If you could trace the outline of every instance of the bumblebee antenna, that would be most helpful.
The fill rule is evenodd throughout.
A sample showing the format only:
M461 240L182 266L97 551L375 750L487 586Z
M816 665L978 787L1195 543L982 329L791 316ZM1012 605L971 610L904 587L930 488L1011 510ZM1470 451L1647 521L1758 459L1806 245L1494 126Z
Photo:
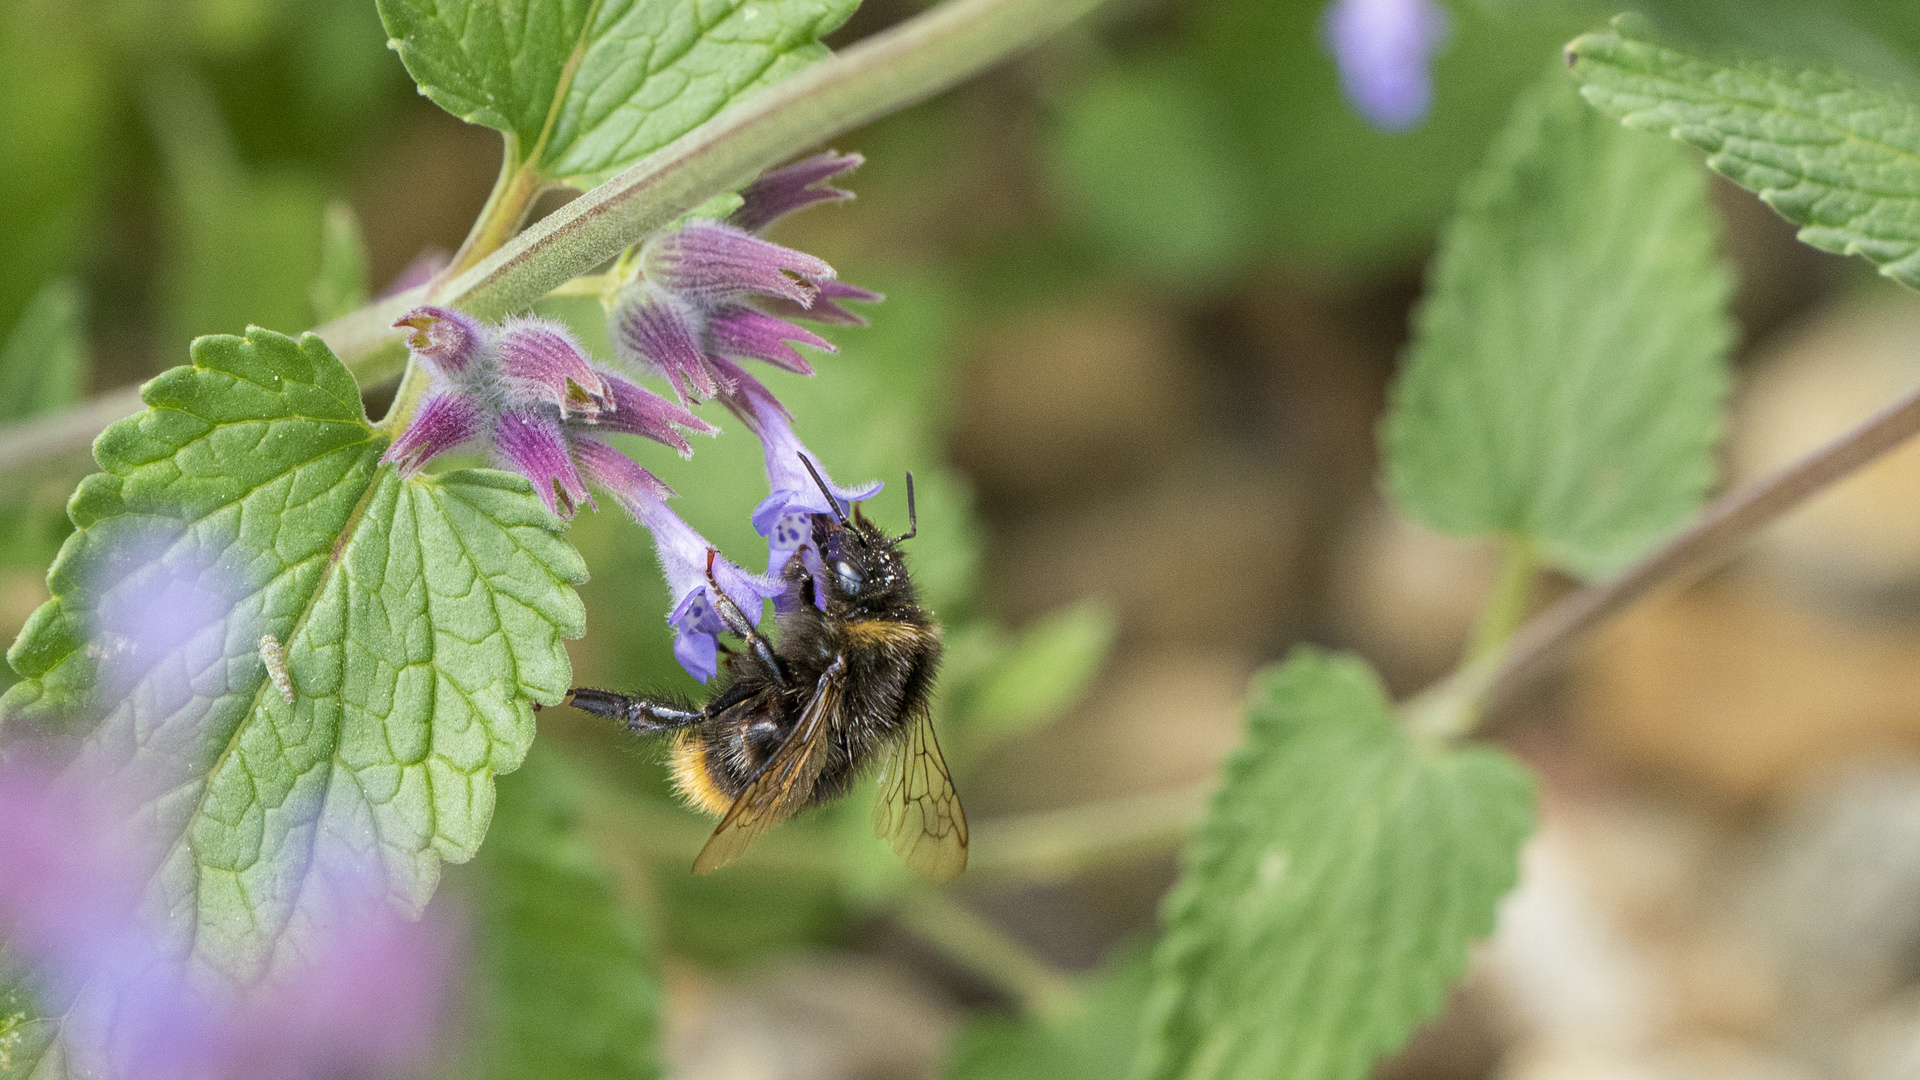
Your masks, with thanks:
M917 514L915 504L913 476L909 470L906 474L906 487L909 515L909 530L905 533L892 539L888 544L897 544L903 541L914 538L917 534Z
M819 472L805 454L796 452L799 458L826 499L841 527L851 529L851 524L846 515L841 509L839 502L830 490Z

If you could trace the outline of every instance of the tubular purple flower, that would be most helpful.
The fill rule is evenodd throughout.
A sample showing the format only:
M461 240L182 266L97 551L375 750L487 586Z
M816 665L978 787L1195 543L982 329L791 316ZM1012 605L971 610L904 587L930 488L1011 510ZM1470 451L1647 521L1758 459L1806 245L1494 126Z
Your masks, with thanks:
M571 333L560 324L542 319L511 319L495 329L495 343L500 371L512 395L523 402L541 401L558 408L563 417L577 414L590 420L613 405L605 377L593 368Z
M754 509L751 521L759 534L769 539L769 576L776 576L794 553L811 540L811 514L845 512L852 504L874 497L885 485L878 481L859 487L847 487L832 482L818 456L805 447L791 426L790 414L764 385L728 360L718 360L722 377L736 384L733 390L721 396L724 402L761 441L771 494ZM800 459L804 456L818 471L840 505L831 506Z
M675 632L674 655L691 676L704 683L714 677L718 669L718 636L727 629L716 608L712 588L714 581L749 620L757 621L765 600L778 597L782 590L777 582L744 570L719 555L716 548L669 509L664 500L673 494L669 488L620 452L593 439L581 439L578 448L583 470L650 530L675 603L667 619Z
M812 256L768 242L731 225L705 221L696 221L651 239L643 249L641 263L646 278L680 297L711 303L753 295L783 298L811 307L819 282L835 277L830 265Z
M615 347L616 357L640 370L651 372L666 379L683 401L699 401L717 394L719 387L700 343L702 330L700 314L690 304L656 285L642 281L624 288L616 304L609 335Z
M801 354L786 342L793 341L830 353L837 352L837 347L810 331L746 305L728 304L716 308L710 318L709 327L715 350L727 356L757 359L783 369L810 376L814 371Z
M1448 37L1447 12L1432 0L1334 0L1323 16L1323 32L1339 68L1343 89L1352 106L1373 125L1388 132L1406 131L1421 123L1432 103L1431 61Z
M451 394L443 393L428 397L407 428L390 446L382 458L382 464L396 464L402 477L414 476L427 462L441 454L456 450L476 440L483 432L486 422L480 408L468 399Z
M532 411L515 409L502 411L495 426L492 453L500 465L527 477L549 511L556 514L572 515L580 504L592 505L590 495L574 464L566 434L558 420Z
M824 201L842 201L854 198L851 192L823 184L827 180L852 170L865 162L860 154L840 154L828 151L765 174L739 192L744 202L728 217L728 223L748 232L759 233L775 221L787 214Z

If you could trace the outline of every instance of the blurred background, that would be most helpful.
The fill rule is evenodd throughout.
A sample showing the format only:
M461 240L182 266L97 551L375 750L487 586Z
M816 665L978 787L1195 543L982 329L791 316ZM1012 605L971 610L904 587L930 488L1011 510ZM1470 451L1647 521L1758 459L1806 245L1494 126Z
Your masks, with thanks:
M904 526L903 471L916 471L921 529L910 558L951 642L940 722L975 831L976 868L950 892L979 934L891 901L865 825L868 795L769 835L740 867L706 880L685 871L708 826L673 803L657 756L564 709L541 713L538 756L566 762L584 828L664 968L663 1052L674 1077L907 1078L1002 1060L1002 1075L1073 1075L1042 1059L1011 1020L1049 978L1122 965L1145 939L1211 775L1236 742L1248 675L1301 641L1361 651L1404 695L1451 668L1493 573L1489 553L1398 518L1377 488L1375 427L1438 227L1517 93L1556 63L1561 44L1611 13L1570 3L1455 3L1430 115L1409 133L1377 132L1344 102L1314 0L1119 0L1086 25L960 89L831 144L866 156L853 203L798 214L774 234L888 296L810 379L769 378L838 479L890 482L869 513ZM1494 731L1542 775L1543 821L1522 884L1447 1011L1381 1072L1397 1080L1920 1076L1920 448L1875 466L1768 533L1734 565L1629 611L1501 717ZM194 334L311 327L326 207L344 203L360 220L376 287L425 252L456 248L496 175L500 137L462 124L415 94L367 0L0 0L0 334L14 356L67 340L65 385L0 394L0 420L143 379L185 360ZM1742 335L1724 479L1761 476L1920 383L1920 298L1803 245L1757 200L1716 180ZM578 519L590 633L571 648L579 683L694 692L669 656L665 594L645 534L614 511ZM1920 72L1920 15L1862 3L1683 6L1673 15L1769 47L1807 48L1896 80ZM746 514L765 492L758 444L734 429L684 462L644 446L635 453L683 494L675 508L744 565L761 559ZM0 538L0 628L9 638L45 595L43 572L67 527L59 509L88 462L5 478ZM915 13L908 0L870 0L833 41L849 42ZM594 303L549 302L607 357ZM474 897L486 876L450 871L449 893ZM998 940L1032 956L982 957Z

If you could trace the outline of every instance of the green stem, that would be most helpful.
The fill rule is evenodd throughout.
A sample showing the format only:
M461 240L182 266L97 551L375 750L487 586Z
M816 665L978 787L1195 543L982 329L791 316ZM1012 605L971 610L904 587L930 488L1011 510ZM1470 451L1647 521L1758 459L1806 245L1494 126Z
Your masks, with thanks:
M1470 662L1502 648L1523 620L1532 583L1539 566L1538 556L1533 544L1524 537L1514 536L1506 539L1499 575L1480 617L1464 659Z
M1489 672L1498 665L1518 627L1522 624L1531 587L1540 564L1534 544L1522 536L1505 538L1501 567L1452 684L1468 692L1423 695L1402 708L1408 731L1417 737L1442 742L1455 740L1472 732L1481 722L1483 711L1477 673Z
M509 136L500 175L473 227L446 269L438 277L442 280L451 279L489 256L516 235L534 203L548 187L537 175L531 163L520 161L515 140Z
M893 914L897 921L958 965L986 979L1020 1003L1024 1011L1043 1018L1057 1018L1073 1010L1080 1000L1080 992L1070 977L1054 969L988 921L942 893L924 886L912 888L902 896Z

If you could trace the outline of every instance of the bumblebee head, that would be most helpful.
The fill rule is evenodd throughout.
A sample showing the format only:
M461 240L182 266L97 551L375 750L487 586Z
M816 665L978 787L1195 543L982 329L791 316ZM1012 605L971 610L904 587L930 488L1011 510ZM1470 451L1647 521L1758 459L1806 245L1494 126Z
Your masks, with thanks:
M912 474L906 476L910 530L898 536L888 537L854 505L850 518L841 507L810 460L801 454L801 459L835 513L813 515L813 540L822 560L824 573L816 574L816 580L824 580L830 598L857 607L883 607L898 600L906 594L908 579L897 545L917 535L917 515Z

